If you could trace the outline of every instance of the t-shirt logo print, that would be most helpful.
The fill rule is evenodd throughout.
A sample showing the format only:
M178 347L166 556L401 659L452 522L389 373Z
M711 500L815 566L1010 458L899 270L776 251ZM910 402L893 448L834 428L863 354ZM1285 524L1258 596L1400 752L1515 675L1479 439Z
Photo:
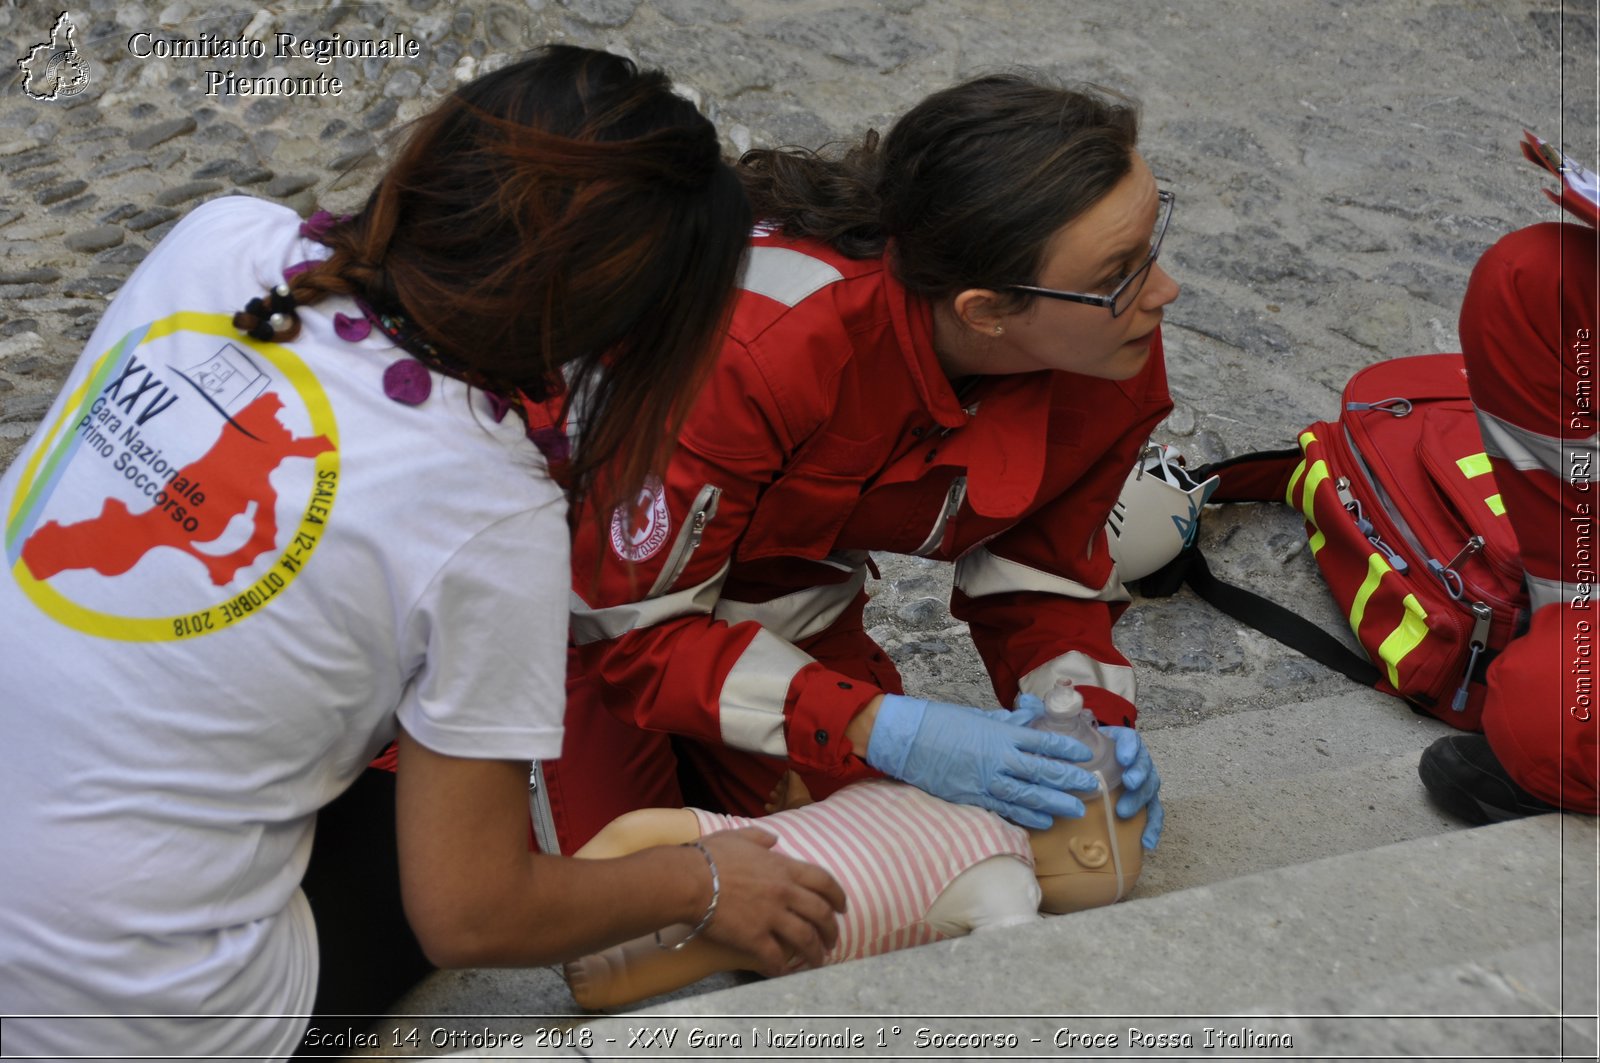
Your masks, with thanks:
M179 314L128 333L103 356L59 413L29 464L6 519L6 550L13 575L39 606L59 621L101 637L163 640L208 634L250 616L291 584L320 542L336 494L338 474L337 431L325 395L292 351L277 344L217 342L232 331L220 315Z
M154 506L134 515L120 498L108 498L99 516L73 524L45 523L25 543L21 556L35 579L44 580L66 569L91 568L107 576L121 575L158 545L179 549L204 564L214 585L225 585L242 569L277 545L276 496L268 476L288 457L313 457L332 448L324 437L295 438L276 420L283 400L271 393L258 397L221 427L218 439L200 460L181 467L166 489L156 492ZM254 525L244 545L218 557L200 551L195 545L217 540L234 518L254 509ZM180 511L175 496L192 504Z
M180 372L181 376L192 384L210 401L224 412L238 408L265 388L270 380L239 347L230 343L205 361Z

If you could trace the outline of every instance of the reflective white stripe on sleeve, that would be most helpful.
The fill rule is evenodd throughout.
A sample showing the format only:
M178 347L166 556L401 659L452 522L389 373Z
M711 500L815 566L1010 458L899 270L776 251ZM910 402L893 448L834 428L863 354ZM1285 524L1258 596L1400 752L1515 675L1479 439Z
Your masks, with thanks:
M730 624L752 620L787 641L796 642L822 631L833 624L845 611L864 585L867 574L865 567L855 570L845 583L807 588L762 603L750 603L725 600L717 602L713 616Z
M1524 576L1529 588L1530 600L1530 611L1536 612L1545 605L1559 602L1579 606L1592 602L1595 597L1595 589L1593 584L1572 583L1540 578L1525 572Z
M738 282L739 288L760 294L791 307L822 288L843 279L842 274L833 266L800 252L785 248L757 246L749 249Z
M962 557L955 565L954 582L957 589L974 598L995 594L1022 591L1035 591L1073 598L1110 602L1130 600L1130 595L1114 572L1104 586L1095 588L1012 561L998 557L986 549L977 549Z
M614 638L678 617L711 614L729 572L731 562L725 564L712 578L700 584L654 598L600 609L591 608L575 591L570 593L570 624L572 638L576 644L583 645Z
M759 630L725 679L719 702L719 717L722 741L725 745L746 751L780 757L788 756L784 733L786 700L794 675L815 660L788 642L765 630Z
M1567 439L1546 435L1520 427L1479 409L1477 415L1486 452L1506 461L1517 470L1543 470L1559 477L1567 477L1573 470L1593 469L1599 435Z
M1079 651L1071 651L1047 662L1029 673L1021 679L1019 686L1021 693L1031 694L1042 698L1055 687L1059 679L1071 679L1075 684L1102 688L1132 703L1136 703L1136 687L1134 671L1130 666L1109 664L1097 660Z

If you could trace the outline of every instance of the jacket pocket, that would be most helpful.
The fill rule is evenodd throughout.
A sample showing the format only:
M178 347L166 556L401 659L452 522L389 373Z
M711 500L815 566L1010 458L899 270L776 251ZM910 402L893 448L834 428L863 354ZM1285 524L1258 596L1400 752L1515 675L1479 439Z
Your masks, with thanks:
M792 468L770 485L758 500L739 550L739 561L783 556L817 560L832 554L836 538L858 505L864 483L878 471L882 458L879 436L856 440L834 432L818 437L802 451Z
M751 561L772 557L793 557L818 561L833 552L835 540L859 503L864 477L844 476L808 470L787 475L772 485L758 503L738 552L738 561Z

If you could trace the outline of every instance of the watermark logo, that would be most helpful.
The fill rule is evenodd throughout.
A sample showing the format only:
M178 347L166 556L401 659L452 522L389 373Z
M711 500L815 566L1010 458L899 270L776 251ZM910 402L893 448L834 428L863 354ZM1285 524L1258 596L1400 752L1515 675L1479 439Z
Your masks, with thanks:
M64 11L56 21L48 41L36 45L18 63L24 74L23 89L28 97L43 102L76 96L89 85L89 67L75 45L76 28L69 13Z

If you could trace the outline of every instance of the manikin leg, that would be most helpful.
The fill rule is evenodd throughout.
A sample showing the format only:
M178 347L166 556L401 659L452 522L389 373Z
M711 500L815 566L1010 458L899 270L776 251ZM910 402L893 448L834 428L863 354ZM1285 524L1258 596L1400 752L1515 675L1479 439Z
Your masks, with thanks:
M721 971L751 969L757 965L753 957L699 937L675 952L658 946L653 935L638 938L565 964L564 973L575 1000L582 1007L593 1010L619 1006L674 990ZM615 857L657 845L684 844L700 837L696 816L686 809L643 809L620 816L576 852L576 857L597 859ZM690 930L685 924L662 929L661 940L668 945L683 938Z

